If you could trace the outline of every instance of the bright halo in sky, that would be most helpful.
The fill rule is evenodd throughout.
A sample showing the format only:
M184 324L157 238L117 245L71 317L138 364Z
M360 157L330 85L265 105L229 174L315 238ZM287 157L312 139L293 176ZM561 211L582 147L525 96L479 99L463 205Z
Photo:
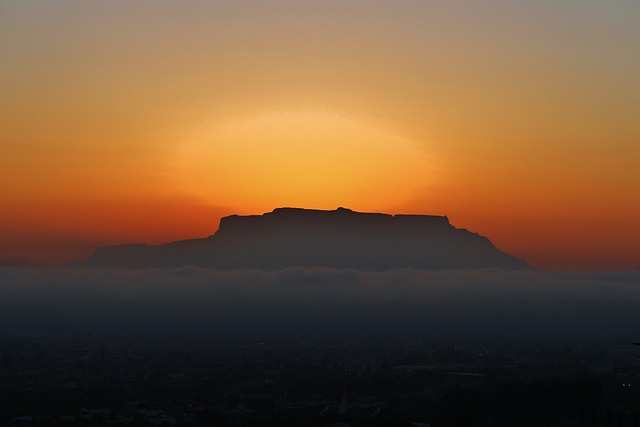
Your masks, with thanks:
M433 161L424 143L398 135L374 123L344 115L310 110L261 113L229 121L198 126L190 137L183 140L172 157L181 189L212 203L252 210L281 206L296 206L312 208L333 208L343 205L358 209L372 209L400 204L415 193L418 189L432 183L435 177Z

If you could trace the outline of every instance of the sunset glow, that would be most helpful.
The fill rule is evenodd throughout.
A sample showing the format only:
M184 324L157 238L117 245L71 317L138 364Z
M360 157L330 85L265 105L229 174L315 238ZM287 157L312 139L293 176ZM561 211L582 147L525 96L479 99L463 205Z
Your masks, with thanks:
M4 1L0 8L0 256L59 265L90 255L97 246L120 243L158 243L212 235L224 214L260 214L281 206L331 209L342 206L361 211L448 215L453 225L486 235L501 249L542 268L599 270L640 268L640 27L640 2L519 2L315 1L91 1L63 0L59 1Z
M434 162L427 154L428 144L413 141L370 124L352 119L345 115L306 111L296 112L274 112L243 118L229 123L211 124L196 130L191 138L184 140L175 152L176 172L184 192L198 194L211 204L218 200L226 200L230 204L252 210L266 209L270 206L298 206L332 208L342 205L348 205L360 209L375 209L380 200L388 206L394 206L409 198L416 182L433 182L437 175Z

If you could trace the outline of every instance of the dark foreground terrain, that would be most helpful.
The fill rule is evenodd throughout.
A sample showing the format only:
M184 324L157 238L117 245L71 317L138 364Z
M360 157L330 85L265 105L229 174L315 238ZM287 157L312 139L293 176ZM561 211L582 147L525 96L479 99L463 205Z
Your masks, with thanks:
M640 276L636 273L543 273L535 271L425 271L405 268L384 272L299 268L270 272L251 270L224 271L188 268L171 270L59 269L0 269L0 425L98 426L102 425L233 426L582 426L640 426L640 347L632 344L640 339Z
M0 425L182 425L223 426L329 426L340 422L355 426L410 426L422 423L433 426L640 426L640 366L638 362L640 351L631 345L621 348L546 347L532 342L505 346L499 343L430 343L419 340L401 339L344 341L332 344L320 342L268 343L222 346L211 343L165 344L144 338L137 342L88 335L82 338L60 337L16 337L2 340L0 362Z

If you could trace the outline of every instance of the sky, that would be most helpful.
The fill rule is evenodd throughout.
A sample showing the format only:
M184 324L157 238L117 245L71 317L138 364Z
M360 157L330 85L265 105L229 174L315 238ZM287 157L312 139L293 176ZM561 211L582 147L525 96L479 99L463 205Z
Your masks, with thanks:
M328 209L344 206L359 211L447 215L453 225L486 235L499 248L546 270L625 270L640 267L640 3L632 0L500 1L253 0L205 1L60 1L0 0L0 257L25 259L56 266L89 256L98 245L141 242L154 244L214 234L220 217L230 214L259 214L283 206Z

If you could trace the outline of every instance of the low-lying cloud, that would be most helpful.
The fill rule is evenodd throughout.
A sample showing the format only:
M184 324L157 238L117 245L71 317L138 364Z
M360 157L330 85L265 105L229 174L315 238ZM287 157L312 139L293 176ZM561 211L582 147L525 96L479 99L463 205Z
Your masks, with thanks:
M620 273L552 273L533 271L508 272L496 271L445 271L433 272L409 269L374 272L317 268L294 268L272 272L248 270L229 271L184 268L172 270L61 269L39 270L0 269L0 336L81 334L159 337L163 339L262 340L327 340L347 338L380 338L395 336L417 338L497 340L541 340L571 342L623 342L640 339L640 272Z

